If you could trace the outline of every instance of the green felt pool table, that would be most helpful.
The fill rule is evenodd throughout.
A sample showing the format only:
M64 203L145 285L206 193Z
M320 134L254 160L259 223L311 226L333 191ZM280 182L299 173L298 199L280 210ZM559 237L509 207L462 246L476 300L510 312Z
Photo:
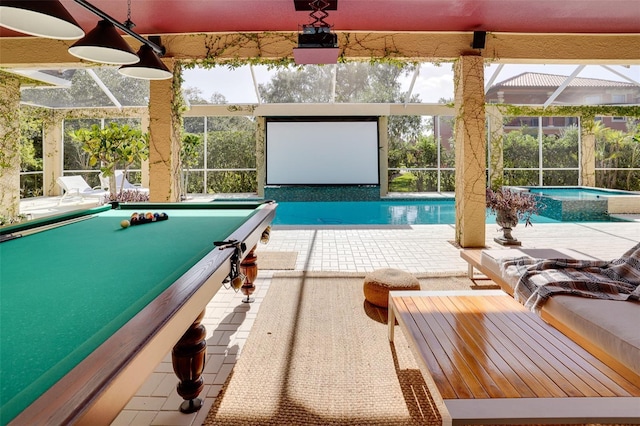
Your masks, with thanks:
M211 203L129 203L86 210L0 229L0 321L0 424L109 424L168 351L172 350L175 370L179 380L178 392L185 399L186 409L197 409L197 395L202 389L201 376L206 348L204 328L199 322L209 300L220 290L225 279L238 270L247 274L245 285L249 287L257 272L254 251L258 241L265 240L277 206L271 202L229 202ZM169 219L122 228L121 221L138 212L166 213ZM232 246L214 246L214 242L236 240Z

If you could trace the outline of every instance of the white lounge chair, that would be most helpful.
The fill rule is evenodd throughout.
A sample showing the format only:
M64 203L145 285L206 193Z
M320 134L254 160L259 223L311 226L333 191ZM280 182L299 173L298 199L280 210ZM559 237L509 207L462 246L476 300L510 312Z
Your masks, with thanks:
M116 186L116 192L120 192L122 187L122 191L133 191L148 194L150 190L139 185L133 184L128 181L121 170L115 170ZM109 190L109 178L100 173L99 176L101 184L101 188L105 190Z
M56 181L58 184L64 191L63 195L60 200L59 204L67 197L71 195L75 195L79 196L83 199L88 198L95 198L104 202L108 194L108 191L90 187L83 177L78 175L73 176L64 176L58 177Z

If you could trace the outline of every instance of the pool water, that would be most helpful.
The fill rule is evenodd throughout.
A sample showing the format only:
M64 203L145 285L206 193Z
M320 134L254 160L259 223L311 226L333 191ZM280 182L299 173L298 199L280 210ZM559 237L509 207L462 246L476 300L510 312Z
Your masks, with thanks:
M632 195L633 193L622 191L589 188L577 187L570 187L566 188L560 187L556 188L552 187L548 188L542 187L529 187L529 192L540 195L556 198L580 200L595 200L606 197L625 195Z
M453 199L438 200L391 200L369 201L340 201L330 202L326 201L308 202L278 202L278 206L273 224L278 225L416 225L439 224L455 224L455 205ZM547 223L558 222L552 219L540 216L536 216L531 219L535 223ZM487 223L495 223L495 215L487 213Z

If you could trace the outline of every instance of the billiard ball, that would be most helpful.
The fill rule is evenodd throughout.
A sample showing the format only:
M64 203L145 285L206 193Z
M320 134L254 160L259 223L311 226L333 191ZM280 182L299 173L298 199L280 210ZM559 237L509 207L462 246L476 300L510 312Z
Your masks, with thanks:
M129 220L122 220L120 223L121 227L126 229L127 228L131 225L130 224Z

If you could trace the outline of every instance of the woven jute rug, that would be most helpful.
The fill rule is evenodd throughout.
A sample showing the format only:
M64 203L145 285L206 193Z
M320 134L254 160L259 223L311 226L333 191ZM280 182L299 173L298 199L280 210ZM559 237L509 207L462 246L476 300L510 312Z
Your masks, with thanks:
M258 268L261 270L291 270L295 269L298 252L268 251L260 251L256 253L258 258Z
M401 332L397 332L394 344L388 342L386 311L363 301L363 274L292 272L275 273L252 329L233 371L208 415L205 425L440 425L441 421L416 363ZM469 289L475 284L465 277L418 276L423 289Z

